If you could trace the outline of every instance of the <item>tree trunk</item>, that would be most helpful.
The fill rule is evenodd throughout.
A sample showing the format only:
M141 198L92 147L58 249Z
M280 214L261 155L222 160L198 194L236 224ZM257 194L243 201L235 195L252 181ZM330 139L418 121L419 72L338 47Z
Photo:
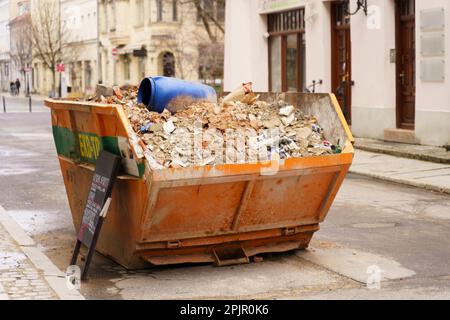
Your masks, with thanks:
M52 74L52 97L54 98L56 95L56 68L53 66L52 70L51 68Z
M27 75L25 70L23 67L22 76L22 81L23 91L26 97L27 95L28 97L28 86Z

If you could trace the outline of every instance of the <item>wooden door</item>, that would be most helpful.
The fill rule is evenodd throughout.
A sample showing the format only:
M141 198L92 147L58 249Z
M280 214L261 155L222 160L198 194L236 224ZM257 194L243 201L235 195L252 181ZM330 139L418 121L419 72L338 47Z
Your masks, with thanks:
M348 14L348 1L338 1L331 4L332 34L332 92L336 95L345 117L350 125L351 123L351 99L352 91L351 68L351 39L350 18Z
M397 30L396 36L397 52L397 80L397 128L413 130L415 126L415 106L416 84L416 52L415 29L415 0L396 0Z

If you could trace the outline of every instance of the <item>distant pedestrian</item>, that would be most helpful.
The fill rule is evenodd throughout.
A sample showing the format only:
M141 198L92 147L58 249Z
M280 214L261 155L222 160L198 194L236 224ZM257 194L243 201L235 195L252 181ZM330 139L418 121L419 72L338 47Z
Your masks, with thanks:
M16 85L14 81L11 81L10 84L11 95L14 96L18 95L17 94L17 89Z
M20 90L21 84L19 79L17 78L15 82L17 94L18 95L20 94Z

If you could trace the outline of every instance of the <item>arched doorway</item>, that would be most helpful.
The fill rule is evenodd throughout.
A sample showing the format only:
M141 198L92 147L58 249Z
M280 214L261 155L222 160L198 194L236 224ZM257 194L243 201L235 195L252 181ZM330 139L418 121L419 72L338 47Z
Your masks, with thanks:
M160 71L159 73L167 77L174 77L175 75L175 58L172 52L164 52L160 54L159 63L160 67Z

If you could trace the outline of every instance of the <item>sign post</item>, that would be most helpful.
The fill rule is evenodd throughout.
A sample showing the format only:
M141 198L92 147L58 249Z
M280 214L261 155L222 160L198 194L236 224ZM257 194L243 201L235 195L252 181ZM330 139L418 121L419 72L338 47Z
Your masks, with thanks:
M59 74L59 89L58 87L59 98L62 98L62 73L65 72L65 65L62 63L57 63L56 66L56 70Z
M57 64L56 65L56 71L60 73L65 72L65 65L63 63L59 63Z
M80 229L77 236L77 240L70 265L76 265L80 250L82 244L88 248L85 264L82 271L81 279L86 281L88 271L100 232L103 223L106 217L111 201L112 188L118 173L121 158L113 154L102 150L96 164L96 168L93 177L90 191L88 197Z
M112 53L111 51L113 59L115 60L117 59L118 51L118 50L115 46L112 50Z

